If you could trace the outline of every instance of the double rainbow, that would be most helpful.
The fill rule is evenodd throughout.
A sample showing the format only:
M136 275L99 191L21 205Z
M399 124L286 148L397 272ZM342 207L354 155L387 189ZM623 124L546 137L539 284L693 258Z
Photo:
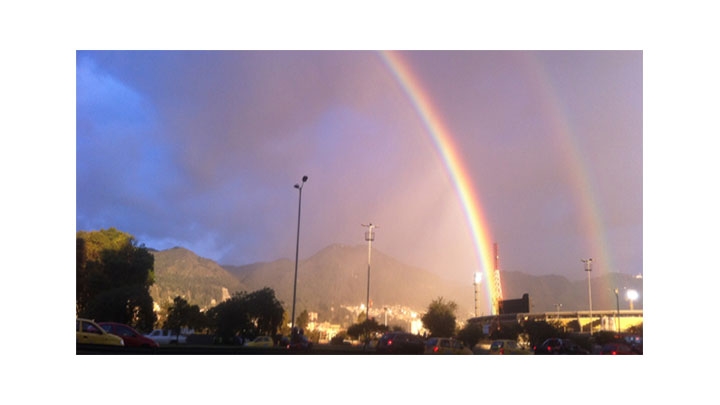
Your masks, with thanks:
M477 260L484 279L489 281L484 283L488 308L494 309L493 304L497 298L493 283L495 263L491 246L490 229L484 216L479 197L470 180L470 176L451 134L419 79L415 75L407 62L397 53L389 51L379 52L381 58L401 87L422 121L437 150L459 198L471 235ZM582 162L581 149L574 137L560 102L552 88L551 82L541 63L531 55L519 53L519 61L526 66L529 80L534 89L548 101L542 105L560 144L565 146L567 163L571 169L572 181L577 189L577 205L581 210L581 233L588 236L585 248L591 253L588 257L594 257L594 271L598 263L605 272L613 269L613 262L606 243L605 232L601 219L601 210L594 195L593 183ZM577 265L578 271L582 271L581 258L577 258L577 263L568 261L568 266Z

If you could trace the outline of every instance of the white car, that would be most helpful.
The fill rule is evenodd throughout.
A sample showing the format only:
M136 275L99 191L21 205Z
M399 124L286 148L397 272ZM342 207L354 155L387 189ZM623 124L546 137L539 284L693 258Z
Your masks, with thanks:
M146 335L145 336L153 340L160 345L178 344L182 344L186 343L187 339L186 335L180 334L179 336L174 334L168 330L157 329Z
M253 341L246 343L246 346L251 347L257 347L270 348L274 346L274 342L273 339L269 336L258 336L260 337L256 337Z

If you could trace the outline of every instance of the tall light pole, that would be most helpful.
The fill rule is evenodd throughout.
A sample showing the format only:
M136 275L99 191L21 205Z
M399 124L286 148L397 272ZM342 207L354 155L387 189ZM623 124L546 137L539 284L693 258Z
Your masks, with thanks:
M296 247L295 268L294 278L293 295L293 300L291 320L291 335L294 331L295 317L296 293L297 279L298 267L299 247L300 225L301 204L302 198L302 190L304 183L308 180L308 176L303 176L301 183L293 185L295 188L299 190L298 216L297 235Z
M590 334L592 334L592 308L591 289L590 272L591 274L592 268L591 270L592 259L590 258L586 260L584 259L580 260L585 264L585 271L587 272L588 276L588 286L589 308L589 313L590 321L589 326Z
M367 225L362 224L363 227L367 227L369 230L365 232L365 240L368 241L368 265L367 288L367 297L366 318L369 322L370 316L369 317L370 306L369 302L370 282L371 255L371 246L374 239L374 230L377 226L370 223Z

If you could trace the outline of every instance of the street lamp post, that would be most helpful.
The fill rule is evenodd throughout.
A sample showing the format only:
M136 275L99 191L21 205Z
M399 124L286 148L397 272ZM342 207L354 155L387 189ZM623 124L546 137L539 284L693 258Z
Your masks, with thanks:
M371 257L371 246L374 239L374 230L377 226L370 223L367 225L361 225L368 228L365 234L365 240L368 241L368 265L367 288L367 297L366 320L369 321L370 317L369 311L370 311L369 295L370 289L370 279Z
M301 203L302 199L302 190L304 183L308 180L308 176L303 176L301 183L293 185L295 188L299 190L298 216L297 233L296 246L295 269L294 277L293 296L293 300L291 320L291 335L294 331L295 317L296 293L298 266L299 248L300 226Z
M588 275L588 286L589 308L589 316L590 320L589 327L590 334L592 335L592 325L593 321L592 316L592 310L591 287L591 281L590 274L592 270L591 268L592 260L591 258L587 259L588 260L582 259L581 261L586 264L585 269Z

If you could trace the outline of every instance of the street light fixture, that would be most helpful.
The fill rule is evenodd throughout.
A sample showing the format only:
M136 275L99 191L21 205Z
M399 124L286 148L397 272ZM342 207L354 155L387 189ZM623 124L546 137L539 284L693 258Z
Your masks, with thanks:
M304 183L308 180L308 176L303 176L301 183L293 185L295 188L299 190L298 216L297 235L296 247L295 268L294 278L293 295L293 300L291 320L291 335L294 331L295 325L295 316L296 294L297 279L298 267L299 243L300 231L300 216L301 212L302 190Z
M592 316L592 306L591 291L591 287L590 274L592 270L591 267L592 262L592 258L586 259L581 259L582 262L585 263L585 270L588 275L588 286L589 308L589 316L590 320L589 327L590 334L592 335L592 325L593 321Z

